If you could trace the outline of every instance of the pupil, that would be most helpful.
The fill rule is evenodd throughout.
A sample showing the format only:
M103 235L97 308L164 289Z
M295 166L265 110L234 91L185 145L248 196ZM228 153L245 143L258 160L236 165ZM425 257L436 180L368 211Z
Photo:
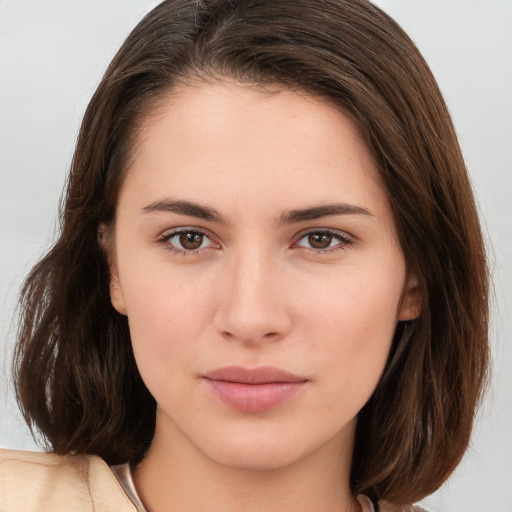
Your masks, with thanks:
M183 248L190 250L198 249L201 245L203 240L203 235L196 233L182 233L179 238L181 244Z
M329 247L332 241L332 235L328 234L311 234L313 235L309 235L309 242L312 247L321 249Z

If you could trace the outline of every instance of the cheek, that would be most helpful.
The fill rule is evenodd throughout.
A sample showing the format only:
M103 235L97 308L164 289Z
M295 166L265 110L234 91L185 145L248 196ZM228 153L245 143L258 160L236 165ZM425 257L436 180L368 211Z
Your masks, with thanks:
M144 276L136 277L124 285L130 333L136 359L142 375L155 373L165 375L175 367L186 364L193 354L201 350L208 327L211 323L213 308L210 287L194 283L194 280L178 279L174 276L164 276L157 272L153 276L147 271Z
M404 280L401 274L395 277L395 272L382 272L360 271L353 267L339 273L333 272L329 279L324 279L321 285L314 289L308 289L302 296L301 310L307 314L306 319L310 319L312 323L337 333L341 336L348 334L362 342L371 340L375 336L381 334L386 338L393 332L397 322L399 305Z
M205 334L204 306L202 311L196 306L200 298L197 294L181 293L177 287L170 287L166 289L140 290L148 293L141 293L129 306L133 306L133 315L128 314L130 332L136 363L140 374L146 386L159 404L167 411L180 410L183 391L190 383L190 378L196 374L201 367L201 358L208 352ZM145 294L149 300L144 300Z
M343 381L343 386L366 385L372 392L379 379L386 363L397 324L397 312L402 290L402 280L395 280L393 274L384 279L382 275L368 273L361 278L353 273L341 281L333 282L314 298L310 294L302 309L307 312L304 321L308 339L315 340L314 356L318 361L318 366L325 365Z

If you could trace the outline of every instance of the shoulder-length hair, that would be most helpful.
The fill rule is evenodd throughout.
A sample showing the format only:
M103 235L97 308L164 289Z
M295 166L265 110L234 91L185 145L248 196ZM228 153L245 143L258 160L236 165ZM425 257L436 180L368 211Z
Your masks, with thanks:
M108 68L87 109L79 135L62 212L60 238L29 275L22 290L20 330L15 361L16 393L30 427L41 432L48 446L59 453L69 452L98 454L108 462L139 461L150 444L154 430L156 404L141 380L134 360L126 318L115 311L110 302L108 265L98 237L98 226L112 222L124 170L141 123L174 88L192 80L213 81L225 78L253 84L279 84L319 96L355 119L377 165L395 217L399 241L409 270L417 276L421 293L421 317L399 324L384 374L372 397L359 413L351 478L352 491L400 503L412 502L436 490L458 464L468 444L476 407L486 378L488 359L488 277L483 241L473 195L450 116L432 74L413 42L391 18L366 0L166 0L149 13L130 34Z

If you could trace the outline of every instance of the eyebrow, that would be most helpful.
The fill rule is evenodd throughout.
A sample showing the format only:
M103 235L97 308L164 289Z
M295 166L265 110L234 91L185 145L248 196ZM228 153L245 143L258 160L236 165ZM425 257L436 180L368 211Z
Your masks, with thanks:
M161 212L170 212L182 215L190 216L222 224L228 224L228 221L216 210L210 207L187 201L179 200L159 200L141 209L144 213Z
M290 224L304 221L313 220L329 216L344 215L358 215L373 216L373 213L369 210L360 206L342 203L335 203L331 204L327 204L309 207L309 208L293 210L287 212L283 212L280 217L280 224Z
M326 204L314 206L302 209L296 209L284 212L279 216L279 224L290 224L317 219L329 216L342 215L358 215L373 216L372 212L364 207L343 203ZM142 208L143 213L164 212L169 212L198 218L209 221L227 225L229 223L225 217L219 212L213 208L193 202L181 200L160 200Z

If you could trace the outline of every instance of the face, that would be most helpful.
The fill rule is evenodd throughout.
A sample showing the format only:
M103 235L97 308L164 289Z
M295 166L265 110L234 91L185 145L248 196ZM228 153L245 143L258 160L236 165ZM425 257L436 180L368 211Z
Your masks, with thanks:
M120 194L110 250L112 303L120 313L127 315L137 364L143 379L158 403L157 433L213 461L239 468L278 468L326 450L351 450L357 414L372 394L383 371L397 322L415 317L414 279L407 275L386 194L379 185L375 166L352 121L325 103L304 94L275 88L271 93L235 84L186 86L170 95L162 108L146 122Z

